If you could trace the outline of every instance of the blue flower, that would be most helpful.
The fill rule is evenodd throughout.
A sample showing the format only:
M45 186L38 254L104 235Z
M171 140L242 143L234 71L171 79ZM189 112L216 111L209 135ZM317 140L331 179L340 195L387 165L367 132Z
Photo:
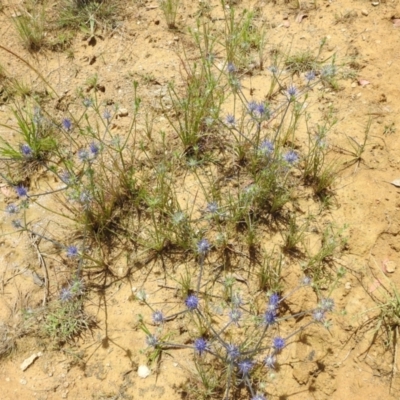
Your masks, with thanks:
M70 119L66 118L65 117L62 121L62 124L64 128L66 131L70 131L72 128L72 123Z
M280 296L276 293L275 293L271 295L269 299L269 304L275 306L275 308L277 307L280 301Z
M234 64L232 62L228 62L227 67L227 69L228 73L232 73L236 72L236 68Z
M271 325L275 323L276 321L276 313L273 311L266 311L264 315L264 321L266 325Z
M209 350L209 346L207 341L206 340L202 338L199 338L194 341L194 347L196 351L200 356L205 352Z
M158 325L164 322L165 318L162 312L160 311L155 311L152 316L153 323Z
M32 157L33 153L32 149L31 148L28 144L22 144L21 147L21 152L23 156L27 158Z
M79 254L78 248L74 245L70 245L72 246L68 246L67 249L66 254L67 252L67 257L72 258L76 258Z
M284 339L280 337L277 337L273 339L273 347L278 351L282 350L285 346L285 341Z
M291 99L293 98L299 93L297 88L292 84L290 84L287 89L287 92L286 92L290 100Z
M334 300L330 298L325 298L321 300L320 305L320 306L323 311L329 312L333 311L334 307Z
M246 360L240 361L238 364L238 368L241 374L244 375L244 376L249 374L252 369L254 365L254 364L251 360L247 359Z
M92 142L89 146L90 151L93 157L93 158L97 157L98 153L99 153L100 149L98 145L96 143Z
M148 346L155 347L159 344L158 339L155 335L147 335L146 338L146 344L147 342Z
M284 159L287 163L292 164L296 163L297 162L299 158L297 154L293 151L291 150L283 156Z
M62 288L60 292L60 300L63 302L67 302L73 299L73 294L70 289L71 288Z
M85 149L82 149L78 151L78 157L81 162L85 162L89 160L90 158L89 152Z
M235 345L231 344L227 344L226 348L227 356L228 360L233 361L240 357L240 353L239 348Z
M188 309L192 311L193 310L197 309L199 304L199 299L194 295L190 295L186 298L185 303Z
M312 81L316 78L315 72L313 71L309 71L305 73L305 77L308 83Z
M17 205L13 204L8 204L6 207L5 212L10 215L15 214L19 212L19 207Z
M269 155L273 153L274 149L274 144L269 140L265 140L262 142L261 143L259 147L259 150L263 153L268 156Z
M234 115L230 114L229 113L226 117L226 123L229 125L234 125L235 123L235 119Z
M90 99L87 98L83 100L83 105L87 108L91 107L93 105L93 101Z
M24 186L20 185L20 186L15 187L16 192L19 197L27 197L28 193L28 191Z
M197 245L197 252L202 255L206 255L210 250L211 249L211 245L210 244L206 238L204 238L200 240Z

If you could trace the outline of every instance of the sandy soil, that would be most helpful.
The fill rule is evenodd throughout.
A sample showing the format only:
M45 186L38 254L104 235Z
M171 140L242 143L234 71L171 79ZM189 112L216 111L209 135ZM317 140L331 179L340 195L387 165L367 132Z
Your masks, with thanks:
M385 337L373 321L378 312L376 299L385 299L383 287L400 287L400 245L396 242L400 229L399 211L400 203L399 189L389 182L400 178L400 142L398 138L400 95L397 79L400 75L400 28L394 23L400 16L400 6L397 1L370 2L353 0L302 2L299 10L294 3L253 1L240 2L240 7L260 8L263 24L269 24L267 50L279 44L294 53L307 49L316 50L322 38L328 38L323 57L336 55L338 62L354 66L349 79L341 79L339 91L317 89L310 95L311 111L317 116L334 107L338 121L329 137L332 158L343 166L335 185L334 206L319 215L315 226L322 227L333 220L338 228L346 225L347 247L334 261L348 271L334 293L336 307L330 332L317 330L308 332L306 342L297 343L289 349L282 367L271 379L271 399L400 399L400 363L397 343L385 347ZM193 369L186 350L180 350L163 359L158 369L145 379L138 378L137 367L146 363L144 335L138 327L138 313L150 318L149 310L134 299L134 295L142 286L151 296L153 302L172 310L175 304L171 299L175 280L185 269L180 264L165 278L162 263L150 262L151 268L132 269L126 257L110 266L119 278L106 291L90 290L85 308L87 312L97 318L98 326L75 343L59 349L54 349L41 337L24 336L18 339L16 350L0 362L1 399L151 399L178 399L186 397L179 388ZM96 44L91 47L79 32L70 47L74 57L68 59L68 52L52 52L45 49L33 54L26 51L18 40L12 21L16 9L10 0L3 1L4 7L0 17L0 43L22 57L41 71L62 99L49 101L54 113L61 118L66 106L73 112L79 108L75 88L86 86L87 78L97 73L106 91L97 93L103 102L110 99L131 111L133 96L132 79L140 81L139 93L144 103L153 114L156 128L166 124L158 103L161 97L166 97L166 85L171 79L181 83L183 46L190 41L184 28L195 24L193 3L184 0L179 12L179 30L169 31L157 2L128 2L114 27L102 30ZM35 283L33 271L40 273L37 255L27 236L15 234L2 236L0 251L1 301L0 320L18 323L18 316L13 316L11 308L40 307L45 290ZM0 63L17 78L32 86L38 93L44 86L34 72L18 59L0 50ZM55 295L68 278L68 263L50 254L51 295ZM343 163L352 160L348 136L361 144L368 119L372 122L369 140L360 161L347 166ZM243 87L253 88L254 98L261 99L266 94L262 81L269 71L265 70L243 78ZM189 202L196 190L190 176L182 176L182 203ZM41 208L29 209L37 228L47 229L50 222ZM0 124L13 124L13 118L5 100L0 107ZM316 211L315 203L306 194L300 203L304 214ZM291 266L285 272L285 282L290 283L299 278L299 267ZM41 355L25 372L21 371L20 364L31 355L40 351ZM1 210L12 197L3 181L0 196ZM114 129L123 133L129 123L129 117L116 119ZM0 221L3 234L11 231L9 217L3 216ZM300 294L292 300L294 308L308 299L307 294ZM46 186L46 177L37 176L34 185L37 190ZM13 133L2 125L0 132L3 138L13 139ZM58 5L54 2L48 5L50 12ZM189 47L188 58L197 56ZM315 351L315 359L308 358L311 351ZM122 279L130 270L129 279ZM178 143L171 133L172 143ZM67 228L58 226L61 233Z

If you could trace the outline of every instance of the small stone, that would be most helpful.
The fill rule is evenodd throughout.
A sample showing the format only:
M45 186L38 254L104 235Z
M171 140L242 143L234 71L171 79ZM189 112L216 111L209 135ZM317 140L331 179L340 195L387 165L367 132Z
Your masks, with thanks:
M116 115L119 117L125 117L129 115L129 111L125 108L120 108L122 109L119 109Z
M148 377L151 373L150 369L145 365L140 365L138 369L138 375L139 377L144 379Z
M379 1L375 1L371 3L373 7L374 5L375 7L379 5L381 3Z
M362 15L364 16L368 16L369 14L367 10L365 9L364 8L361 12Z
M346 290L350 290L352 286L351 283L352 282L346 282L345 284L345 288Z
M395 262L391 261L389 261L385 263L385 267L387 272L390 273L394 273L396 268L396 266Z
M351 85L352 88L354 88L358 86L356 82L353 82Z
M25 385L27 384L27 381L25 379L21 379L20 382L20 384Z
M26 359L21 363L20 368L23 371L25 371L28 367L32 365L35 360L43 354L40 352L38 353L32 354L31 356Z

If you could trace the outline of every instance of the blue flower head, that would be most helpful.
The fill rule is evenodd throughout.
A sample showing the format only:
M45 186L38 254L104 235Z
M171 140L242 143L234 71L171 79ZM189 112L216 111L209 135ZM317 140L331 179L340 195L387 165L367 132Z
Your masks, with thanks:
M60 300L63 302L67 302L73 299L74 296L69 287L67 288L62 288L60 292Z
M248 375L251 371L254 365L254 364L251 360L247 359L246 360L240 361L238 364L238 368L241 374L244 376Z
M290 150L290 151L286 153L283 157L286 162L290 164L294 164L298 161L299 157L298 156L294 151Z
M201 338L197 338L194 342L194 348L195 350L200 356L205 352L209 350L209 346L207 341L205 339Z
M210 251L211 247L211 246L209 242L206 238L204 238L200 240L197 245L197 252L201 255L205 255Z
M90 158L89 152L85 149L80 149L78 152L78 157L81 162L85 162L89 160Z
M103 118L109 122L111 118L111 114L109 110L107 109L105 109L103 113Z
M276 358L273 354L269 355L264 359L264 363L268 368L273 369L275 368L276 362Z
M320 307L323 311L328 312L332 312L334 308L334 300L330 298L323 298L320 303Z
M93 158L97 157L98 153L99 153L100 149L98 145L96 143L92 142L89 146L89 149L91 154Z
M164 322L165 318L162 312L160 311L155 311L152 316L152 319L154 324L158 325Z
M285 341L284 339L280 337L277 337L273 339L273 348L274 348L278 351L282 350L285 346Z
M240 357L240 353L239 348L235 345L231 344L227 344L226 351L228 360L233 361Z
M26 189L25 187L21 185L16 187L15 188L16 192L19 197L27 197L28 193L27 187Z
M276 321L276 312L274 311L266 311L264 315L264 323L267 325L271 325L275 323Z
M27 158L32 157L33 153L32 149L31 148L28 144L22 144L20 149L23 156Z
M70 131L72 128L72 123L70 119L66 118L65 117L62 121L62 125L63 127L66 131Z
M309 71L305 73L305 79L306 79L308 83L314 80L315 80L316 76L314 71Z
M273 306L277 307L280 301L280 296L276 293L275 293L271 295L269 299L269 304Z
M186 298L185 303L185 304L190 311L197 309L199 304L199 299L194 295L190 295Z
M67 257L72 258L76 258L79 254L78 248L74 245L72 245L67 247L67 252L66 250Z
M6 207L5 212L10 215L15 214L17 214L19 211L19 207L17 205L13 204L8 204Z
M146 341L147 345L151 347L155 347L159 344L158 339L155 335L147 335L146 337Z
M319 322L324 322L325 316L325 311L323 309L319 308L318 308L313 311L312 316L314 320L314 321Z
M299 92L295 85L292 84L288 86L287 90L287 94L290 99L295 97Z

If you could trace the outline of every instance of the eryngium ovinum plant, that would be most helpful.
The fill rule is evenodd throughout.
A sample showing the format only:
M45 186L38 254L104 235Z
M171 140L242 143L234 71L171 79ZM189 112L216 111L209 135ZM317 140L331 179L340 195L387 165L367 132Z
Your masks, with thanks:
M192 355L195 368L204 387L195 391L201 392L203 397L230 399L247 390L250 400L265 400L268 392L264 377L268 371L279 369L279 360L289 346L297 340L302 332L312 325L320 325L322 329L328 329L331 325L328 315L334 308L333 298L320 298L314 308L301 311L295 314L288 314L285 304L286 300L301 288L312 291L312 280L306 276L300 281L298 286L288 293L262 292L261 307L258 295L249 291L245 293L233 289L232 276L227 275L225 280L206 284L202 283L204 261L211 247L207 239L202 239L197 246L199 265L199 271L196 290L191 291L181 302L179 311L169 314L164 310L153 307L145 290L140 290L137 295L138 300L151 309L151 321L139 316L141 327L146 335L147 354L151 362L158 361L163 351L170 353L175 349L185 349ZM181 343L170 324L177 318L184 319L183 325L187 327L190 339L184 336ZM291 330L287 333L290 318L295 321Z

